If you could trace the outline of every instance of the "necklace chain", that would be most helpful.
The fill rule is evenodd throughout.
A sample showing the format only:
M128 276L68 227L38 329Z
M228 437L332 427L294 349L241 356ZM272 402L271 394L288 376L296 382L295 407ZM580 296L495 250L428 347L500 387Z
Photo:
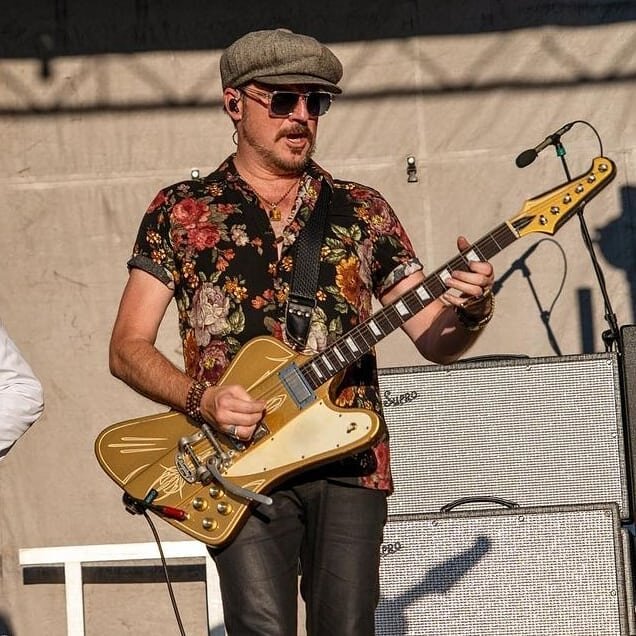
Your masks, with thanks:
M289 195L293 188L299 184L300 178L293 182L283 195L275 202L270 201L264 197L250 184L250 186L259 199L265 203L269 208L268 213L270 220L275 221L280 221L282 217L281 211L278 207L281 203Z

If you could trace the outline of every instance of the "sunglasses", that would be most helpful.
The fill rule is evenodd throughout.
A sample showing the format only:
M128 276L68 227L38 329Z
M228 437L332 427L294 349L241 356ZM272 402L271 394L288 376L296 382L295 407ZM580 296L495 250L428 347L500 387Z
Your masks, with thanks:
M239 89L249 97L258 101L261 99L265 100L271 117L282 118L287 118L294 112L301 97L305 102L306 108L310 117L319 117L327 113L331 104L333 97L331 93L324 91L311 91L304 93L280 90L266 91L252 87Z

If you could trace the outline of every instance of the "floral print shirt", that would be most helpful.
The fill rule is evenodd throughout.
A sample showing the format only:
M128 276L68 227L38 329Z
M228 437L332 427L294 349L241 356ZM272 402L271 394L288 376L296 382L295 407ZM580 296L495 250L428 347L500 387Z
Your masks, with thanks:
M336 180L311 161L300 182L294 213L283 233L280 259L275 234L255 192L239 175L230 156L215 172L200 180L183 181L159 191L142 219L129 267L144 269L171 288L176 299L186 374L216 383L234 356L247 341L259 335L270 335L285 341L285 305L294 264L292 246L313 210L321 188L326 183L334 190L322 244L319 284L306 348L317 353L372 314L372 295L379 297L401 279L422 267L404 230L390 206L376 190L351 182ZM320 469L325 476L391 492L392 484L389 461L388 435L385 424L382 435L371 450ZM373 349L346 370L337 388L335 402L339 407L366 408L382 414L375 355Z

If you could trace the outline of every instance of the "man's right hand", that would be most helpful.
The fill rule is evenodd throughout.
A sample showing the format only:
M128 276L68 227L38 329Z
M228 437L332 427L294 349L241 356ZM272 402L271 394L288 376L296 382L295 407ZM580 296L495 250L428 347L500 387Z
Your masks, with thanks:
M221 432L236 438L244 440L249 440L265 414L266 404L264 400L253 399L247 391L240 385L229 385L225 386L214 386L207 388L202 397L200 405L200 411L206 420L210 422Z

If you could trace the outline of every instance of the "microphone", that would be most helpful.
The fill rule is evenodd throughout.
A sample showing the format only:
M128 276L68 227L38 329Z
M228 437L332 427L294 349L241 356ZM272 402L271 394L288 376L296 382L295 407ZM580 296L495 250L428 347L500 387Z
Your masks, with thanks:
M542 142L533 148L525 150L518 155L515 161L517 167L522 168L527 166L534 161L540 152L550 145L556 145L559 141L561 136L571 129L576 122L570 122L559 129L554 133L545 138Z

